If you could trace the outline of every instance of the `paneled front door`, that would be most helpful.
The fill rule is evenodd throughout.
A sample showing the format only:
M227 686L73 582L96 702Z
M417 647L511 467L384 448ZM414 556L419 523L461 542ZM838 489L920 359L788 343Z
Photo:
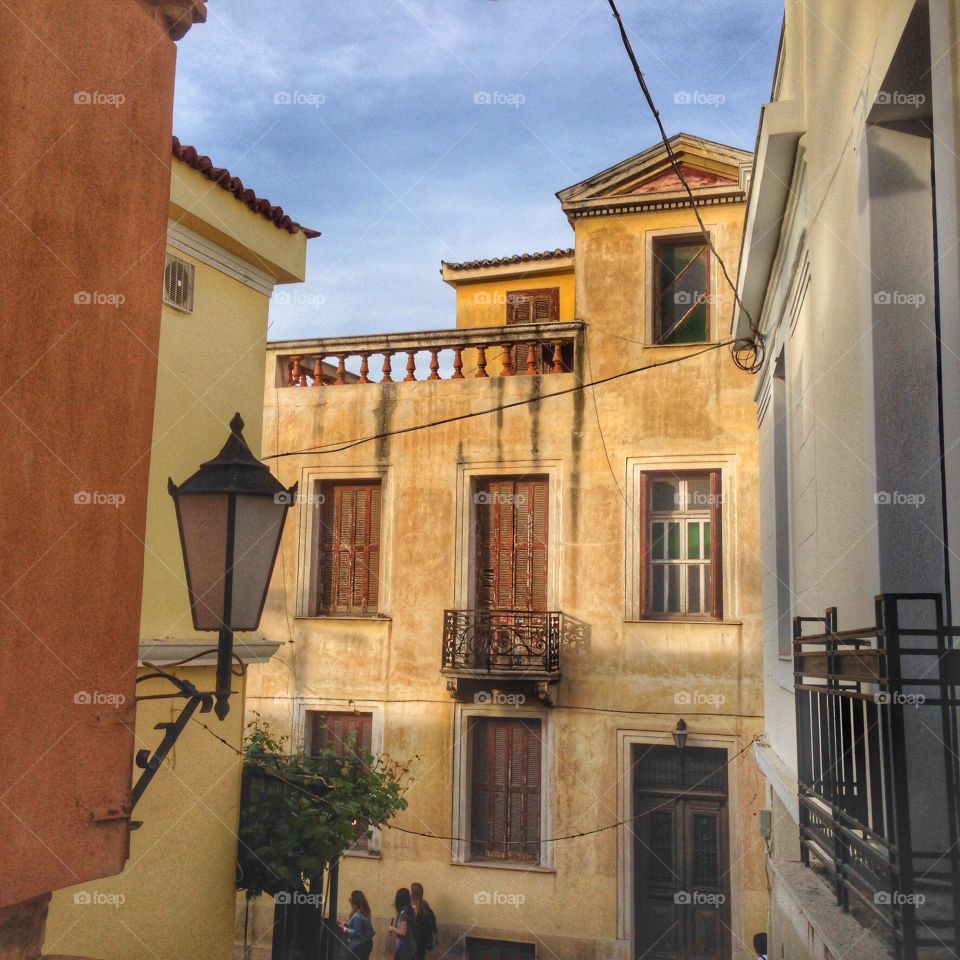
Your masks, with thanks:
M635 957L642 960L730 960L729 849L727 827L727 798L726 751L705 748L633 746Z

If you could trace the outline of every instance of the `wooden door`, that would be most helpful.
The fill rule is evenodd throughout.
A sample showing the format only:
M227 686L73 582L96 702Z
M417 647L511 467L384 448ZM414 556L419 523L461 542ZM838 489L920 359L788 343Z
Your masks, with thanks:
M635 747L634 782L634 897L635 957L647 960L730 960L729 846L727 829L726 752L703 748Z

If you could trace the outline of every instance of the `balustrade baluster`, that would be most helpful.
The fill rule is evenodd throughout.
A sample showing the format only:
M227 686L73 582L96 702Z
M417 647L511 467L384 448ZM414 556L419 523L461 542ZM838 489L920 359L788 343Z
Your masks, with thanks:
M368 352L362 352L361 356L360 375L358 383L364 384L371 383L368 377L369 367L368 362L369 354Z
M513 359L513 349L511 344L503 344L501 377L514 376Z
M335 381L335 385L345 385L346 381L345 376L346 372L345 367L345 360L347 355L341 354L338 357L338 361L337 376Z
M407 374L404 379L404 382L416 381L415 372L416 367L415 356L417 351L413 350L406 351L408 359L406 365Z
M431 372L427 379L430 380L439 380L440 378L438 371L439 369L439 364L438 355L440 348L430 348L431 357L429 367Z
M555 374L563 372L562 347L561 343L558 341L553 343L554 350L552 360L552 367L550 372Z
M297 355L291 357L289 361L289 369L288 386L298 386L300 381L301 369L300 365L302 357Z
M528 347L527 360L527 375L532 376L537 374L536 349L536 343L530 343Z
M486 359L486 345L481 345L477 347L478 355L478 368L474 378L488 378L488 375L486 371L487 360Z
M391 377L392 369L391 359L393 355L393 351L387 351L382 354L384 358L382 367L383 375L380 382L383 383L390 383L394 382Z
M465 378L462 372L463 363L462 358L462 347L457 346L453 348L454 350L454 363L453 361L454 372L452 379L456 380Z
M323 374L323 356L321 355L315 359L313 376L314 380L313 387L320 387L325 386Z

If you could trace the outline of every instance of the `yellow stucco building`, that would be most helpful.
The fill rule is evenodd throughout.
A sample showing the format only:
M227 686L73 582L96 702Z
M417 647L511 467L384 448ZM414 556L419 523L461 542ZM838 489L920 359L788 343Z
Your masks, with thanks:
M748 153L681 134L671 142L702 209L711 251L661 144L557 194L575 232L572 249L442 266L442 277L456 292L456 328L270 343L266 368L264 450L285 486L297 481L302 495L288 522L263 624L270 635L290 635L285 651L249 672L247 703L306 752L351 734L371 750L413 761L408 810L340 864L341 912L350 889L360 887L372 903L380 953L395 889L420 881L440 920L440 955L468 960L749 958L753 933L765 929L767 901L758 815L763 786L748 747L763 730L757 499L758 465L752 378L734 365L727 347L733 306L715 251L735 274L744 214ZM246 921L249 957L268 957L273 904L263 897Z
M317 234L293 222L282 210L246 193L243 183L174 139L158 375L152 447L142 453L150 462L139 675L151 673L148 662L186 679L201 691L214 689L215 655L202 656L179 668L170 665L216 647L216 636L193 630L173 501L167 490L168 476L180 483L220 449L228 435L230 418L239 410L245 419L245 439L256 454L261 447L262 379L270 296L275 286L304 280L307 239ZM196 960L227 960L232 954L235 893L236 828L239 809L245 683L238 677L228 716L221 722L211 713L195 715L134 809L129 861L122 875L58 892L51 903L45 951L113 960ZM136 750L154 751L162 735L155 725L174 720L184 706L183 699L155 699L123 711L124 721L135 722ZM237 638L236 653L248 663L267 661L279 644L249 636ZM170 694L170 684L150 679L137 687L138 695Z

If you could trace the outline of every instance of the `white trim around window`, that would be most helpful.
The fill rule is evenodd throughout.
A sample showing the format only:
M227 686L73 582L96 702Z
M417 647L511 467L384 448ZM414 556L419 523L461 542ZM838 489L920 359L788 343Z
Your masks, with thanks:
M740 615L740 594L737 574L739 569L737 532L737 455L705 454L684 456L653 456L628 458L626 462L626 517L624 573L625 579L625 620L641 620L642 598L640 594L640 570L642 537L640 507L640 478L643 473L664 471L680 473L720 470L723 500L721 561L723 574L723 621L736 621ZM683 616L670 619L683 620Z
M475 861L470 859L470 832L472 775L470 761L470 722L473 718L535 719L540 721L542 734L541 755L541 801L540 838L553 837L555 818L555 725L550 711L526 706L508 707L473 704L457 704L454 717L453 798L452 834L455 838L452 843L452 862L457 864L528 871L552 871L554 867L554 843L541 841L539 863L520 862L514 863L491 860Z
M295 616L299 618L337 619L316 613L316 602L319 524L319 486L322 482L377 480L381 482L381 517L378 604L377 614L367 617L350 617L349 620L389 618L393 499L389 468L381 465L350 467L305 467L301 469L298 485L298 493L293 509L298 515L294 521L298 533L297 556L297 578Z
M560 609L560 571L562 536L561 487L561 462L557 460L518 460L507 462L499 461L458 464L456 483L456 511L454 593L453 606L457 609L471 609L474 604L474 562L476 546L476 512L473 494L476 480L482 477L501 477L548 476L547 609L552 610Z

